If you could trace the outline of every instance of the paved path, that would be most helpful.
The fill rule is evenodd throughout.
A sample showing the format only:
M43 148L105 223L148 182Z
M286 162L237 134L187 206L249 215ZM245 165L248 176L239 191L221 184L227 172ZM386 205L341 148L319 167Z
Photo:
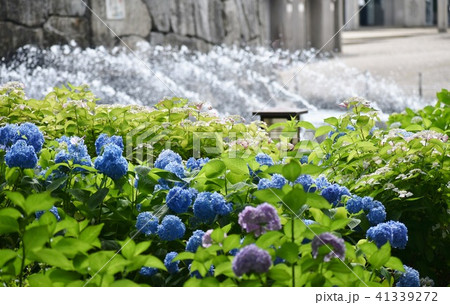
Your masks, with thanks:
M436 28L417 28L411 29L398 28L394 29L372 29L348 32L344 32L343 37L344 43L343 52L339 59L348 66L364 71L369 71L372 75L394 80L405 92L418 92L418 73L423 73L423 91L425 98L435 97L435 92L443 88L450 89L450 33L444 34L438 34Z

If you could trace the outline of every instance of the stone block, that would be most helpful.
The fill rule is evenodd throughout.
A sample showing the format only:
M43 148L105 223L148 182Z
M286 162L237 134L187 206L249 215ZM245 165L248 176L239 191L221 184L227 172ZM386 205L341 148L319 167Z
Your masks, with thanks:
M87 7L79 0L49 0L49 14L51 15L68 16L84 16L87 10Z
M91 24L93 36L93 43L96 45L102 45L111 46L115 44L116 38L114 33L119 36L126 36L133 35L145 38L149 36L152 26L150 15L146 5L140 0L127 0L125 3L126 17L121 20L108 20L106 17L106 5L104 0L92 0L91 3L93 11L99 16L97 17L93 15L91 18Z
M194 3L195 12L194 10L195 19L196 36L209 42L216 43L222 43L225 36L223 17L223 6L222 1L218 0L197 0Z
M44 39L43 30L39 28L33 29L15 24L11 22L4 22L0 21L0 57L9 55L16 51L18 48L28 44L40 46L44 44Z
M86 18L80 17L73 17L51 16L44 25L45 37L49 44L63 43L67 43L73 40L77 42L81 47L85 47L89 46L89 24Z
M153 22L153 28L160 32L170 32L171 8L171 1L163 0L165 1L157 0L144 0L147 5L149 11Z
M3 0L1 4L0 10L5 10L4 14L7 19L16 23L28 26L37 26L42 25L45 21L48 15L48 0Z
M170 2L170 19L171 27L174 33L182 35L196 36L195 20L194 13L194 3L198 0L166 0Z

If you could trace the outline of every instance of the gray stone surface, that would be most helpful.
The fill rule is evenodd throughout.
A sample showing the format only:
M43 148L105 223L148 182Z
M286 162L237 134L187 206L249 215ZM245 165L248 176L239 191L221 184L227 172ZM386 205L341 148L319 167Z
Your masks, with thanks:
M170 32L171 7L171 1L167 0L162 1L160 0L144 0L152 17L153 25L156 31L163 32Z
M165 35L162 33L156 32L152 32L150 35L150 43L153 45L164 45L165 41Z
M89 44L88 36L89 38L89 25L87 19L80 17L71 17L51 16L44 25L45 36L47 41L51 44L58 43L67 43L73 40L77 42L77 44L83 47L87 47Z
M27 44L44 45L45 41L44 40L43 30L41 28L33 29L15 24L11 22L4 22L0 21L0 36L1 40L0 47L0 57L7 55L13 52L18 48Z
M2 0L0 3L1 10L5 10L6 19L13 22L28 26L37 26L42 25L45 21L48 15L48 0Z
M218 0L198 0L194 2L195 25L198 37L203 39L209 42L216 43L221 43L225 35L222 13L222 1Z
M197 0L166 0L170 1L171 15L170 22L171 20L171 27L174 33L187 36L196 36L196 31L194 13L194 3Z
M184 36L172 33L165 35L165 39L164 44L166 45L185 46L189 48L206 52L210 49L210 45L199 39L193 38L191 38Z
M140 0L126 0L126 18L122 20L106 20L106 6L104 0L92 0L92 10L100 17L92 16L91 19L91 23L93 35L93 43L96 45L105 45L110 46L114 44L116 40L114 33L119 36L136 35L144 38L148 36L152 28L151 18L146 5ZM107 25L107 26L100 20L101 18Z
M120 41L118 41L118 46L121 46L127 48L131 48L132 50L136 50L139 43L147 43L147 41L141 37L139 36L132 35L132 36L121 37L122 42Z
M87 9L85 5L79 0L49 0L49 14L51 15L70 16L83 16L86 12Z
M224 43L229 44L235 44L241 42L241 31L240 27L239 18L237 14L237 6L235 0L226 0L223 2L224 8L223 6L224 14L224 28L225 34Z

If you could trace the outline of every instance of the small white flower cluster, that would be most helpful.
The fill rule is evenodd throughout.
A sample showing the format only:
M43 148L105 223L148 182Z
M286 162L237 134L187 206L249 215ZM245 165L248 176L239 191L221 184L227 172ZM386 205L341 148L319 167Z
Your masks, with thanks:
M408 179L417 174L421 174L426 175L426 173L420 169L416 168L417 169L412 169L410 172L405 175L406 174L401 174L396 177L396 180L401 179L401 180L405 180Z

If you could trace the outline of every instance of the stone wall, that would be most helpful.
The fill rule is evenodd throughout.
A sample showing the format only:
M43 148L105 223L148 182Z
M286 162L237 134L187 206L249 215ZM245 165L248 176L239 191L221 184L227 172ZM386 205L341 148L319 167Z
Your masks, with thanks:
M134 46L137 41L145 40L153 44L187 45L188 47L204 51L217 44L268 45L270 37L268 7L269 0L125 0L126 16L120 20L108 20L106 14L106 0L84 0L88 6L92 8L92 13L80 0L0 0L0 56L3 56L26 44L34 44L45 47L55 44L67 43L73 40L83 47L102 45L110 46L119 45L120 41L116 35L126 43Z

